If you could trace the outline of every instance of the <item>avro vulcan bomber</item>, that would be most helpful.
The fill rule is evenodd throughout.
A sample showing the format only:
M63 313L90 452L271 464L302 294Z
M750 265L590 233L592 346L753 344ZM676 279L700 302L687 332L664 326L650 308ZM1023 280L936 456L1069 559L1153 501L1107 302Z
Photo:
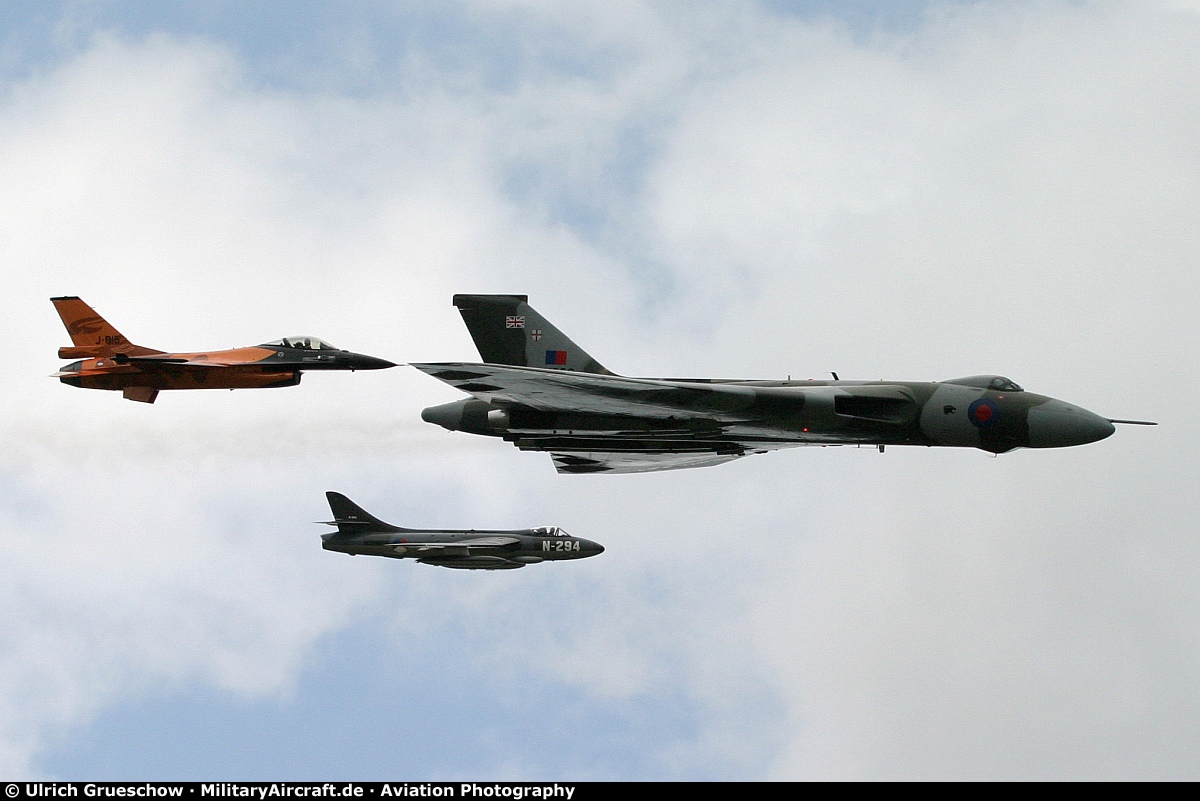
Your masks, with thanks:
M300 382L302 372L309 370L372 370L396 366L391 361L338 349L315 337L288 337L256 346L205 352L167 353L133 344L77 296L51 298L73 342L73 346L58 349L59 359L81 359L53 374L64 383L79 387L122 391L125 399L153 404L160 390L259 388L293 386Z
M1115 423L1154 425L1143 421L1109 419L1067 402L1028 392L1007 377L982 374L939 382L831 380L745 380L677 378L627 378L610 372L529 306L525 295L455 295L452 302L458 307L484 363L427 363L411 365L473 397L423 410L422 418L447 429L503 438L523 450L550 452L559 473L631 473L713 465L757 453L796 446L867 445L882 449L888 445L971 447L997 454L1020 448L1055 448L1088 444L1112 435Z
M326 524L337 526L338 531L322 534L323 549L357 555L361 554L414 559L421 563L451 568L497 570L516 569L546 561L576 560L600 554L605 549L595 542L572 536L555 526L513 530L442 530L410 529L391 525L376 518L340 493L330 491L326 494L334 519Z

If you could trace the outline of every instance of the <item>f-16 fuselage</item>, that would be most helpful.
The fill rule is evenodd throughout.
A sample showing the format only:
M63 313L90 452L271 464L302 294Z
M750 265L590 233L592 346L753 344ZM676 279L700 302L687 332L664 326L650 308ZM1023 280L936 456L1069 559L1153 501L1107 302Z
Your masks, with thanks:
M391 361L339 349L315 337L303 336L289 337L255 346L203 352L169 353L133 344L77 296L65 296L51 299L73 341L72 346L59 349L59 357L79 359L53 374L66 384L88 389L121 390L128 399L152 404L160 390L267 388L298 385L304 370L373 370L396 366Z
M340 493L326 492L335 519L328 524L338 526L338 531L322 534L323 549L354 555L372 555L393 558L412 558L422 563L458 569L514 569L546 561L575 560L601 554L605 549L595 542L571 536L556 526L511 530L432 530L403 528L385 523L366 512Z

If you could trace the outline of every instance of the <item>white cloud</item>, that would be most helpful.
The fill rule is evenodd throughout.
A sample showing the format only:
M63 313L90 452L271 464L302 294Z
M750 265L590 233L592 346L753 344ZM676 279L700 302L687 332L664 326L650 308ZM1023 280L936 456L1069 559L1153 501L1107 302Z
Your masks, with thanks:
M556 72L552 58L507 90L418 67L403 92L358 99L255 88L220 45L158 37L134 42L103 36L71 62L17 86L0 107L0 256L6 267L3 423L0 600L8 626L0 656L0 767L29 775L48 741L129 696L200 682L252 698L287 694L312 644L382 602L400 609L390 636L421 641L453 622L476 636L481 671L575 686L597 705L616 708L668 690L692 699L701 728L693 742L645 743L669 776L690 777L719 765L731 775L788 778L1194 778L1195 702L1200 646L1189 627L1198 605L1191 386L1196 367L1197 148L1194 79L1200 33L1194 13L1149 5L989 4L934 13L912 32L852 36L835 24L773 17L753 4L702 13L653 3L579 17L556 6L486 4L494 15L524 15L574 47L591 71ZM474 352L448 300L454 291L522 292L610 368L626 373L771 377L836 369L845 377L941 378L990 370L1112 416L1157 417L1165 424L1071 451L984 455L957 451L809 449L672 475L556 477L546 458L420 424L419 409L455 396L409 368L364 375L309 375L299 388L266 392L164 394L153 408L52 382L52 348L66 340L46 298L79 293L135 341L168 349L233 347L300 331L395 360L470 358ZM326 489L342 489L382 517L416 525L520 525L553 522L608 546L602 558L487 580L399 564L367 566L320 552L309 525ZM589 197L603 213L594 229L562 223L563 197ZM645 168L617 164L631 129L641 131ZM562 616L523 617L519 636L495 622L553 603Z

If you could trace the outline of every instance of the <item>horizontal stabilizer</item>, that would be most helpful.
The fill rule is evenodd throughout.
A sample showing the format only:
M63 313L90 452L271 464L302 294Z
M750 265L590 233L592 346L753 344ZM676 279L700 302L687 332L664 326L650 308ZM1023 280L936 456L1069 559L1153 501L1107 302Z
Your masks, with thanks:
M432 557L418 559L420 563L455 569L468 569L499 570L518 569L524 567L523 563L511 561L501 557L491 556L471 556L460 558L446 558Z
M63 359L78 359L101 358L108 356L110 352L107 348L99 347L60 347L58 351L58 358Z

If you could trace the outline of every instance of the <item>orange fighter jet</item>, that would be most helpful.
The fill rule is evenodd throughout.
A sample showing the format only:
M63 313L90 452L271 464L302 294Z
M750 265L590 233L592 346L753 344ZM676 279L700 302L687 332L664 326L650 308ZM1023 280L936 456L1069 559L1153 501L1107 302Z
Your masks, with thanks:
M125 399L153 404L160 390L260 388L298 385L304 370L366 370L393 367L394 362L338 349L315 337L288 337L256 346L217 351L186 353L167 353L133 344L77 296L51 298L74 344L58 350L59 359L82 359L68 365L55 374L63 383L79 387L122 391Z

